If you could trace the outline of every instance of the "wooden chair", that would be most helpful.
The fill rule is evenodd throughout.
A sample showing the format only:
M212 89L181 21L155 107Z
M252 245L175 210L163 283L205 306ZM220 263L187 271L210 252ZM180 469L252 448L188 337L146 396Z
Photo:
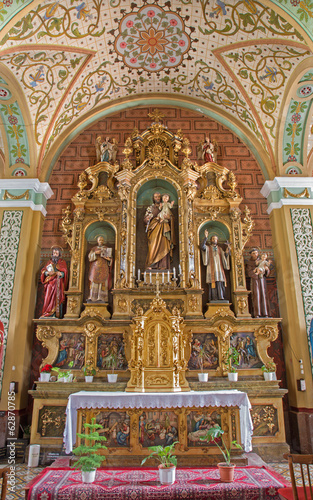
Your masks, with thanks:
M8 468L4 468L0 469L0 479L2 479L1 493L0 500L5 500L6 498L7 489L7 485L9 470Z
M282 499L293 500L313 500L313 467L310 468L310 465L313 465L313 455L284 454L283 457L288 460L292 487L279 489L278 492ZM301 470L302 486L297 486L295 478L294 469L294 464L299 464ZM308 475L305 478L305 472Z

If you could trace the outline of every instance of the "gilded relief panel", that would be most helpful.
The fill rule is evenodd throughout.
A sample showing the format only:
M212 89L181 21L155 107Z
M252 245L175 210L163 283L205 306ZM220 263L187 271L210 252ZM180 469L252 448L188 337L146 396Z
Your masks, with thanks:
M145 410L139 416L139 442L143 448L160 445L164 446L171 445L173 442L178 440L178 417L175 412L170 410L166 411L150 410Z
M187 416L187 439L188 447L200 447L215 446L214 444L205 442L207 441L202 441L201 437L205 436L208 430L213 427L217 424L222 426L221 421L221 415L216 411L209 411L201 410L199 411L191 411Z
M238 369L261 368L263 364L258 355L254 333L250 332L237 332L232 336L230 341L231 345L237 349L239 353L239 364Z
M136 314L136 309L137 311L138 306L143 309L143 314L145 314L150 307L151 305L151 300L149 299L136 299L132 301L131 306L131 310L133 314ZM180 310L182 315L184 314L184 301L181 299L164 299L164 300L166 304L166 308L170 311L175 307L176 307Z
M37 431L41 437L51 438L54 437L62 438L64 430L66 417L65 412L64 406L43 406L39 411Z
M252 419L254 428L253 435L254 437L259 436L273 436L277 433L279 429L278 418L278 413L276 408L272 405L252 405L251 415Z
M123 334L105 335L101 334L98 339L97 358L97 367L104 370L108 369L112 369L112 362L114 366L114 369L121 370L126 370L128 365L125 355L125 351L123 339Z
M114 411L101 411L97 414L96 418L96 422L101 425L102 425L103 429L99 431L100 435L104 435L108 441L104 443L108 448L129 447L130 433L130 417L126 411L112 410Z
M85 337L78 333L63 333L59 341L59 352L56 361L54 365L63 369L70 369L70 368L79 370L83 367L85 358ZM72 368L69 363L73 362Z
M202 334L194 334L191 347L191 355L188 364L188 370L200 370L202 367L203 362L203 370L215 369L219 366L218 340L216 336L212 333L204 333Z

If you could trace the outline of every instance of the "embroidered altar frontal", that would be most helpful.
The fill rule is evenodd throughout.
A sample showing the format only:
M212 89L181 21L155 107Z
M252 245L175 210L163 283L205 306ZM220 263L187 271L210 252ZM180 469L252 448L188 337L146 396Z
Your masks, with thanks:
M82 498L90 500L142 500L175 499L198 500L225 500L229 499L238 500L279 500L278 489L289 485L281 476L264 468L248 467L239 467L235 469L234 483L220 483L218 468L177 469L175 484L168 486L160 484L157 469L144 468L134 469L97 469L95 482L91 484L81 483L81 472L68 469L45 469L30 485L28 500L81 500Z

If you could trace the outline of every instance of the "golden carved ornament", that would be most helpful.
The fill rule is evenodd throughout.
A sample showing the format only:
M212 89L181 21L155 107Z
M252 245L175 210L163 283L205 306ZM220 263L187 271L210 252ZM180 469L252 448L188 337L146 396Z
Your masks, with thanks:
M248 306L248 303L246 298L244 297L239 297L237 301L239 310L242 315Z
M170 383L169 377L158 375L154 376L150 376L146 377L145 382L147 386L156 385L166 385Z
M229 309L225 309L221 308L222 309L217 309L213 316L212 315L212 320L213 318L224 317L230 317L234 318L235 316L233 312Z
M48 351L47 357L42 360L41 366L45 366L43 365L48 364L54 365L53 364L57 357L59 350L59 340L63 335L58 331L49 326L40 326L40 324L37 328L36 335L37 339L42 342L43 347L46 347Z
M272 341L276 340L278 336L278 328L276 327L266 325L261 327L255 332L255 337L258 341L261 338L268 339L266 340Z
M157 109L154 109L152 113L148 113L149 118L151 118L154 122L158 123L166 116L156 108Z
M73 227L71 215L71 209L69 205L65 208L61 210L63 215L61 223L61 230L63 233L63 237L70 248L72 251L73 247L72 234Z
M77 308L78 304L78 299L73 297L69 297L67 303L67 307L71 313L74 313L76 308Z
M124 270L121 270L120 273L120 277L116 280L115 287L115 288L122 289L128 288L128 285L126 279Z
M92 339L96 336L98 331L98 327L95 323L91 322L87 322L84 328L84 329L86 336L88 339Z
M119 299L118 302L118 309L122 312L126 312L127 310L127 306L128 304L126 299Z
M234 222L239 222L241 215L241 211L238 207L234 207L236 208L231 209L229 213L229 216L233 223Z
M194 289L198 289L200 288L200 284L198 278L197 280L196 275L194 271L189 271L188 281L186 285L187 288Z
M44 347L46 347L45 341L53 338L57 338L57 339L61 338L61 333L53 329L52 327L48 326L38 326L37 329L36 335L38 340L42 342L43 342Z
M83 221L85 216L85 212L83 208L79 207L78 207L73 211L74 217L75 222L81 222Z
M211 202L215 202L217 200L222 198L220 191L218 190L216 186L210 185L211 186L207 186L204 190L201 197Z
M188 182L186 186L184 188L188 201L193 201L197 193L197 185L193 182Z
M121 201L128 201L130 190L131 189L127 186L122 185L124 184L119 184L118 187L118 196L119 196Z
M12 200L19 200L25 198L25 200L29 200L29 190L27 190L23 193L20 195L14 195L10 194L6 189L3 196L3 200L9 199Z
M133 166L129 159L130 154L132 154L133 150L132 145L132 141L130 137L128 137L125 142L125 146L122 152L125 156L125 158L121 164L122 171L123 170L127 170L131 171L133 168Z
M300 199L298 198L310 198L310 194L309 193L308 188L305 188L301 193L295 194L291 192L286 188L284 188L283 195L286 199L289 195L289 197Z
M194 295L193 295L189 298L188 303L188 305L191 310L195 312L197 310L198 304L198 298Z
M251 217L251 211L246 205L244 211L244 216L242 226L242 244L241 249L242 251L247 242L252 234L252 231L254 226L254 222Z

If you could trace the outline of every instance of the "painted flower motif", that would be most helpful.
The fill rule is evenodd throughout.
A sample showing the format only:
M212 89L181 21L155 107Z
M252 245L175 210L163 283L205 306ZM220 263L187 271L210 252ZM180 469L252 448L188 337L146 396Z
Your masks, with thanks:
M301 119L301 115L300 113L296 113L292 115L291 120L294 123L296 123L300 121Z
M313 91L313 87L309 85L307 86L305 86L300 89L299 93L301 96L302 97L306 97L310 95Z
M30 86L34 88L38 85L37 84L44 82L45 79L44 76L43 66L40 66L36 73L34 75L32 74L31 73L29 77L31 81L30 83Z
M295 155L289 155L288 158L288 162L297 161L297 159Z
M84 1L83 3L76 7L75 7L77 11L77 19L83 19L81 20L90 19L88 20L92 19L92 15L90 14L89 13L89 9L85 8L86 6L85 2Z
M151 9L151 6L145 6L137 11L126 15L119 24L119 34L115 41L115 50L122 57L124 62L128 67L142 69L155 72L168 68L172 68L181 64L184 56L190 49L191 41L188 35L182 18L174 12L164 10L160 7L156 6Z
M6 89L2 88L0 88L0 98L6 98L8 95L8 91Z
M22 169L17 169L15 170L13 175L16 177L22 177L26 176L26 172Z
M13 5L13 0L3 0L3 2L4 6L9 7L12 3Z
M18 122L18 118L16 116L12 116L12 115L8 117L8 120L11 125L16 125Z
M24 163L25 162L24 158L18 157L17 159L16 157L15 163Z

